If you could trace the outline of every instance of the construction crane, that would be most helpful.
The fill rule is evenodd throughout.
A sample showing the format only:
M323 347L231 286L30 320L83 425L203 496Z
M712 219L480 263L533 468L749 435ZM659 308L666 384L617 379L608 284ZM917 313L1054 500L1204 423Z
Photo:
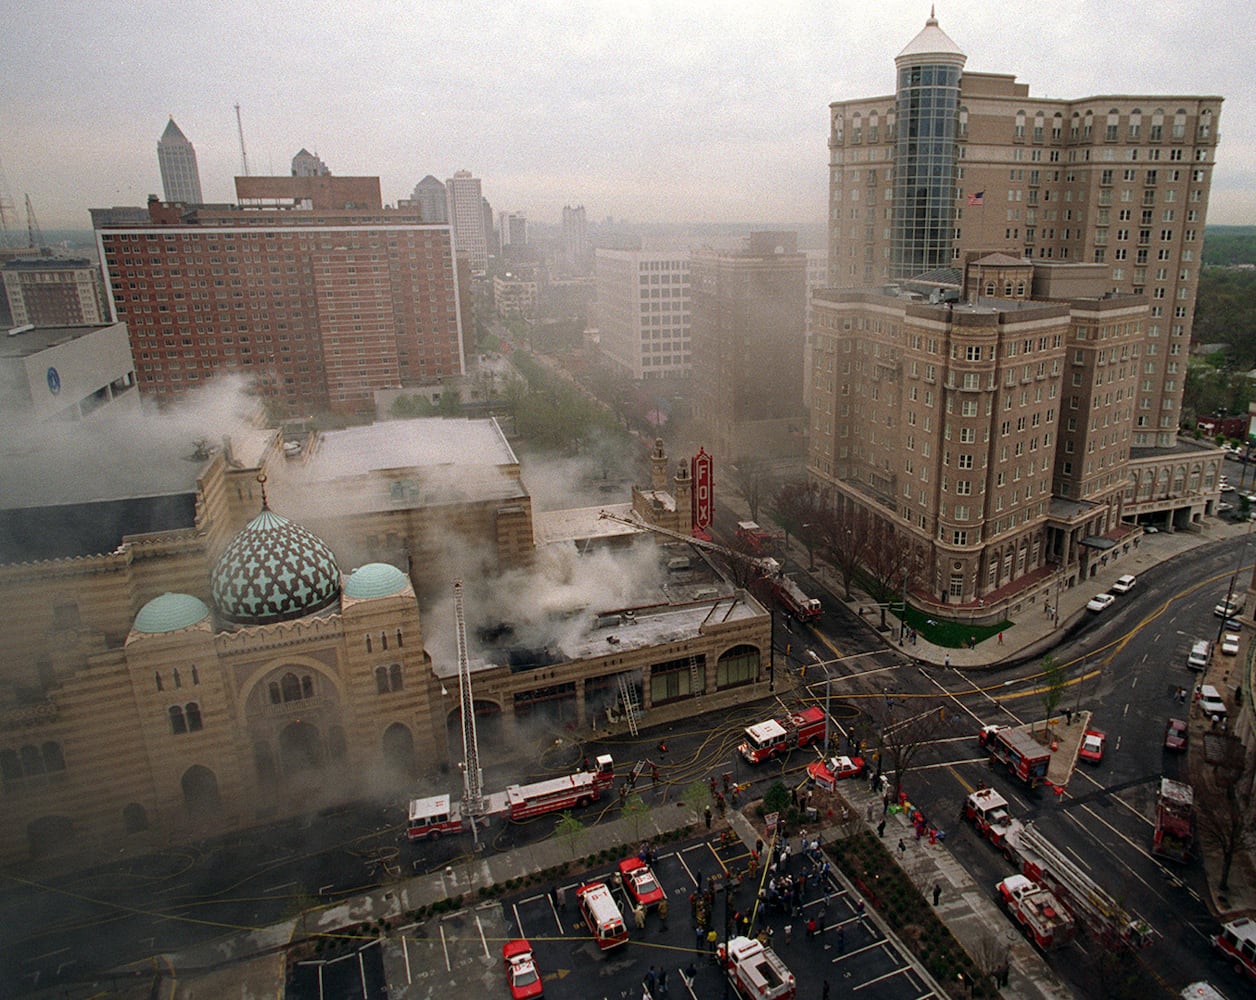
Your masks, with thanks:
M478 739L476 727L467 645L461 581L454 581L454 593L458 672L463 744L463 777L464 793L462 806L463 814L469 819L477 851L479 846L477 820L486 813L483 789L483 776L478 757Z
M25 205L29 245L33 249L40 249L44 244L43 236L37 221L30 196L25 194Z
M249 170L243 130L240 105L237 102L234 106L237 121L237 125L241 156L243 176L249 176Z

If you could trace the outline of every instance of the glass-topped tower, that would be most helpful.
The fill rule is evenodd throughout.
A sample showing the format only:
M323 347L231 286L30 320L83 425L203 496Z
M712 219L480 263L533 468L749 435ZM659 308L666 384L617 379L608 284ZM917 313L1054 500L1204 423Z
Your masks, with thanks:
M897 79L895 113L897 125L892 230L892 277L903 278L951 264L957 168L961 73L967 57L941 29L932 11L924 29L896 57Z

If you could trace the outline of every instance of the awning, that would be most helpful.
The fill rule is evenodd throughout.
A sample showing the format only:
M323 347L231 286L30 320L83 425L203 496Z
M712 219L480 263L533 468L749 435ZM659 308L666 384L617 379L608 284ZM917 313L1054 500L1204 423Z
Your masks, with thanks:
M1097 536L1089 536L1080 540L1081 545L1100 550L1107 550L1115 547L1117 543L1113 540L1108 538Z

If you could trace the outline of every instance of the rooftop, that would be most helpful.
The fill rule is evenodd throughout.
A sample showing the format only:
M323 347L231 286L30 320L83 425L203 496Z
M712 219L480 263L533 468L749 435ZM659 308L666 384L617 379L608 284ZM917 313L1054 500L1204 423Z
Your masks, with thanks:
M38 327L21 332L0 337L0 358L16 359L28 357L57 346L106 330L121 327L122 324L108 323L110 324L49 327Z

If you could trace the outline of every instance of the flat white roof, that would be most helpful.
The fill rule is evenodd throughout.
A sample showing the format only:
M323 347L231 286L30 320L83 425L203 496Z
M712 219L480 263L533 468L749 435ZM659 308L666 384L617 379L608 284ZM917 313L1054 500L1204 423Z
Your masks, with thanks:
M518 460L495 419L468 419L417 418L382 422L321 433L305 465L314 478L341 478L392 469L518 465Z
M619 517L630 517L632 510L631 502L552 511L533 512L534 540L538 546L554 542L617 538L642 535L642 531L608 518L600 518L601 512L606 511Z

